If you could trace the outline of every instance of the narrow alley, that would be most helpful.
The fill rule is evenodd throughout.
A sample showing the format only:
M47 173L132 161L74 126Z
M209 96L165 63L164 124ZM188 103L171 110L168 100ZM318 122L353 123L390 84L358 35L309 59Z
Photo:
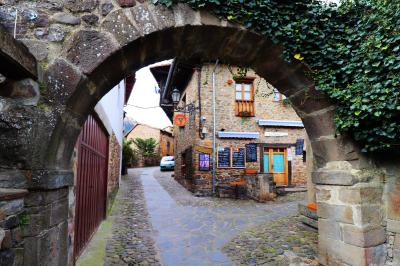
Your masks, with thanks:
M228 199L196 197L186 190L171 177L171 172L160 172L158 168L144 168L130 169L128 176L124 176L110 217L112 224L111 232L107 239L105 259L105 265L230 265L241 264L244 258L227 255L235 251L230 247L224 248L232 239L249 229L271 222L296 215L298 203L303 202L304 194L300 193L284 197L274 203L257 203L253 201L242 201ZM278 256L284 254L281 246L275 248L279 254L268 254ZM311 237L316 243L316 232L311 232ZM285 222L298 223L296 220L286 219ZM85 253L80 260L85 261ZM92 247L88 246L88 254ZM237 242L235 248L241 245ZM249 245L244 244L243 248Z

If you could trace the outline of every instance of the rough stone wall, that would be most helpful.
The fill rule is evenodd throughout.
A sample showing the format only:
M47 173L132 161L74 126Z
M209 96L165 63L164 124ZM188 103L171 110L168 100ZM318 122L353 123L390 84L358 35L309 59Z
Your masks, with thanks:
M119 179L121 172L121 147L114 133L109 140L109 144L108 167L108 171L107 194L107 212L118 190L119 186Z
M68 212L68 265L73 265L74 259L74 236L75 230L74 232L75 224L75 217L76 195L77 173L78 161L78 148L79 147L75 146L72 161L73 167L74 181L74 185L69 187L68 198L68 207L69 205Z
M24 255L24 251L23 247L24 243L23 234L23 228L25 227L27 215L24 212L24 196L26 196L29 191L22 189L0 189L0 255L0 265L12 265L15 261L15 265L22 265Z
M186 177L186 174L182 171L184 170L183 165L185 165L185 169L188 167L194 169L196 162L196 158L194 151L196 141L198 134L195 126L189 126L189 122L185 127L180 127L174 126L173 132L174 138L174 151L175 163L174 176L176 180L188 189L194 192L193 188L194 183L192 177ZM190 165L184 163L183 152L191 150L191 156L193 160ZM187 90L185 93L187 99L197 99L196 94L192 90ZM196 114L192 113L186 115L197 122ZM192 79L191 83L194 81Z
M400 170L400 166L398 165L393 167L387 167L386 178L384 188L384 195L383 199L385 204L386 214L386 237L387 259L387 265L400 265L400 175L398 174Z
M244 148L249 143L290 144L294 145L299 138L305 138L306 134L304 129L298 128L261 127L257 123L257 119L291 120L300 121L300 119L292 108L280 102L275 102L272 92L274 88L252 70L248 70L247 77L254 77L255 103L255 117L243 118L235 116L235 83L229 84L229 80L233 80L233 75L226 65L219 65L216 70L216 111L217 131L259 132L260 136L258 139L222 139L217 137L217 147L223 147ZM176 165L175 176L178 180L182 177L181 169L182 159L180 155L188 146L193 146L193 179L191 184L194 184L196 193L201 190L201 194L209 194L211 187L211 171L199 171L198 167L199 153L196 147L212 148L212 82L211 78L213 65L205 65L201 69L201 94L202 116L206 121L204 125L209 133L202 140L199 136L199 110L192 114L187 114L188 122L184 128L175 128L174 134L176 142ZM307 181L306 172L306 165L303 161L303 156L295 156L295 146L291 146L292 160L292 185L305 185ZM244 169L224 168L216 168L217 182L226 182L241 179L244 173ZM194 101L198 107L198 97L197 93L198 85L198 77L197 72L188 84L186 91L186 105ZM265 137L265 131L272 132L286 132L289 136L275 137ZM258 163L247 163L246 166L254 166L260 169L260 149L258 146L257 151ZM237 69L233 67L232 72L236 73Z

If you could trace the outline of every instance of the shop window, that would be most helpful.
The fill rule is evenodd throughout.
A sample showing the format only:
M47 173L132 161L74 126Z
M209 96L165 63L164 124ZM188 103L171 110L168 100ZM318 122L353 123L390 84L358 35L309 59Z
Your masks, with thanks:
M243 80L236 80L235 89L235 110L236 116L247 117L251 117L255 115L254 108L254 90L253 79L245 79Z

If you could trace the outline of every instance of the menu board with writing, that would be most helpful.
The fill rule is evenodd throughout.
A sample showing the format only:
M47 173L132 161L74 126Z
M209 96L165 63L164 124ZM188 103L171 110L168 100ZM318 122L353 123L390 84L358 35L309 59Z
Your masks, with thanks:
M209 171L210 169L210 154L204 153L199 153L199 170L202 171Z
M228 148L218 148L218 167L221 168L225 168L230 167L230 162L231 158L230 153L230 147L226 147Z
M257 162L257 145L255 144L247 144L246 147L246 162Z
M232 156L232 167L237 168L244 168L245 166L245 150L244 148L240 148L238 149L233 151Z

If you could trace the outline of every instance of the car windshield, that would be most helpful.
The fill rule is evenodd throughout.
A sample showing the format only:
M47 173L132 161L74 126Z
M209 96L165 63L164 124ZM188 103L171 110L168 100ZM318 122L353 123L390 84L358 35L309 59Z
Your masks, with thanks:
M172 156L166 156L168 157L164 157L163 156L162 161L174 161L174 157Z

